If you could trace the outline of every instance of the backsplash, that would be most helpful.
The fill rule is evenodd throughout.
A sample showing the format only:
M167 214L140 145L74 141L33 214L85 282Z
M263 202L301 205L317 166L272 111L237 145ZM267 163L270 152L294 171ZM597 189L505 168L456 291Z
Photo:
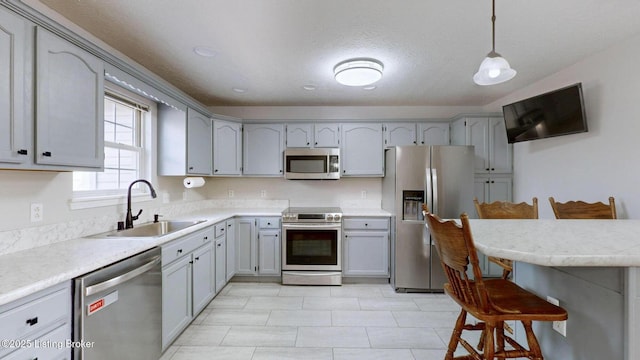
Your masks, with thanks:
M0 232L0 255L7 254L91 235L116 229L118 221L123 221L123 215L116 215L102 216L59 223ZM285 208L289 206L289 200L251 200L247 199L229 200L214 199L172 204L146 209L137 222L141 223L152 221L154 214L160 214L166 219L190 213L213 208Z

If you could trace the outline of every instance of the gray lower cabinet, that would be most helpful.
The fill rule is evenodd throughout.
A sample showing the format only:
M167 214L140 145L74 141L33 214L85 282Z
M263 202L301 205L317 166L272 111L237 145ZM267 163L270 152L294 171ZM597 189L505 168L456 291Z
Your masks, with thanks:
M235 219L229 219L225 221L226 229L226 282L230 281L232 277L236 274L236 239L235 232L236 228L235 223Z
M36 359L71 360L71 348L66 346L43 346L48 341L57 344L63 344L72 338L71 322L72 306L71 282L64 282L16 301L0 306L0 338L3 342L0 352L0 360Z
M281 235L280 222L280 217L267 217L247 218L243 217L236 219L236 258L237 264L236 275L279 276L281 271L281 244L280 239Z
M191 322L215 295L214 278L215 274L214 255L212 244L214 236L214 227L209 227L162 245L162 347L164 351Z
M226 283L226 237L223 235L215 239L215 270L215 291L216 293L220 292Z
M343 236L343 276L348 277L390 277L390 255L389 218L345 218L343 224L344 229Z
M36 147L35 162L38 164L102 169L104 161L104 67L102 60L49 32L39 27L36 30L36 122Z

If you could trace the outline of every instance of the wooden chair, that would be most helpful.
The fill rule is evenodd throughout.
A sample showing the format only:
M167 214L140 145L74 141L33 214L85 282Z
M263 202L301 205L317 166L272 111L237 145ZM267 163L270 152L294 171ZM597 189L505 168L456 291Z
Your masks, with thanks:
M452 220L445 221L427 212L426 221L437 250L448 281L444 286L445 292L462 307L457 319L444 360L461 359L527 358L539 360L543 359L540 347L532 328L532 321L562 321L568 318L566 310L550 303L529 292L510 281L500 278L483 280L467 215L461 214L461 226ZM503 325L507 321L520 321L524 328L528 345L528 350L505 333ZM464 330L482 330L485 334L482 354L460 336ZM454 353L459 343L468 351L469 355L454 357ZM482 321L474 325L466 324L467 313ZM472 267L474 279L470 279L467 273L468 266ZM506 342L511 345L512 349L505 348Z
M479 203L476 197L474 200L474 204L478 215L480 219L538 219L538 199L533 197L531 206L525 202L517 203L498 201L490 203ZM500 266L503 270L503 278L507 279L512 271L513 265L511 260L489 256L488 260Z
M549 197L550 203L556 218L557 219L617 219L614 197L609 197L609 206L601 202L591 203L587 203L583 201L570 201L563 203L556 202L553 197Z

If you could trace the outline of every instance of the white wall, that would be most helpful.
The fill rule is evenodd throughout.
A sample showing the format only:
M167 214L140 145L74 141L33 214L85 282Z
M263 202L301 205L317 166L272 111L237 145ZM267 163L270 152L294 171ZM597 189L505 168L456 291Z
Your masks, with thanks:
M540 218L554 218L547 198L552 195L557 201L582 200L590 202L601 201L606 203L609 196L615 196L619 218L640 218L640 114L637 109L640 98L640 34L603 52L593 55L534 84L486 106L485 111L501 111L502 105L578 82L582 82L589 132L514 144L514 201L529 201L534 195L540 199Z

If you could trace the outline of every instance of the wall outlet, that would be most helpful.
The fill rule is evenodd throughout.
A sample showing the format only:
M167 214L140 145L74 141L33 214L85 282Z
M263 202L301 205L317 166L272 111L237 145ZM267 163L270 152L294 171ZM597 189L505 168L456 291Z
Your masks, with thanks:
M266 198L267 194L266 190L261 190L261 198Z
M566 320L564 321L553 321L552 328L557 332L566 337ZM559 300L550 296L547 296L547 301L557 306L560 306L559 301Z
M41 203L32 203L30 207L30 221L33 222L39 222L43 220L43 204Z
M230 189L228 191L228 196L229 198L233 198L234 196L234 190Z
M367 197L367 192L368 191L364 190L362 191L361 192L361 199L366 199Z

